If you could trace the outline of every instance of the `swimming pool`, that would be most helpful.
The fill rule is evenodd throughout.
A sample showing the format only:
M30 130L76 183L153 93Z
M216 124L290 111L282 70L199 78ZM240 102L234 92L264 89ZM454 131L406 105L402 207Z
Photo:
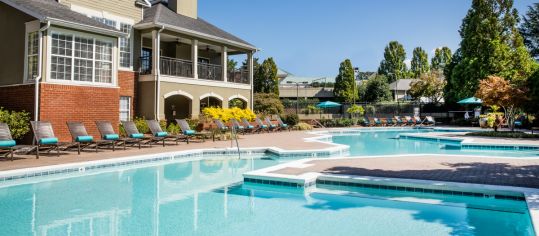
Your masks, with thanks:
M498 156L503 157L539 157L539 150L494 150L486 148L481 150L476 147L461 146L460 141L441 141L424 139L410 138L399 138L400 134L415 133L425 133L434 131L427 129L409 129L389 130L359 130L353 133L341 134L334 134L330 140L334 143L346 145L350 146L350 155L355 156L395 155L398 154L440 154L463 155ZM451 130L445 130L446 133Z
M172 161L121 168L113 168L24 180L15 185L0 186L0 219L3 224L0 228L0 235L235 235L376 235L534 235L525 201L487 198L467 196L451 196L439 194L416 193L349 187L343 188L321 185L307 192L285 187L262 187L241 182L243 172L275 165L285 160L273 156L244 157L240 159L229 156L190 160Z

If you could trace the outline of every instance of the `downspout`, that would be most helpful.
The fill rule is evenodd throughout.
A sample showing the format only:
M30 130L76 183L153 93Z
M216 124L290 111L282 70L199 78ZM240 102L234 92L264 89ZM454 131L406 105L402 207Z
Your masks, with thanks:
M157 31L157 35L156 40L157 40L156 47L157 56L156 65L156 92L156 101L155 106L156 104L156 110L155 108L156 113L155 116L156 120L159 120L160 108L159 110L160 102L160 33L166 28L163 26L161 26L161 29Z
M35 121L39 121L39 103L40 99L39 95L39 83L42 77L42 63L43 51L42 42L43 44L42 37L42 32L46 30L50 27L50 21L47 21L47 25L39 29L38 34L38 74L35 79L35 91L34 112L34 119Z

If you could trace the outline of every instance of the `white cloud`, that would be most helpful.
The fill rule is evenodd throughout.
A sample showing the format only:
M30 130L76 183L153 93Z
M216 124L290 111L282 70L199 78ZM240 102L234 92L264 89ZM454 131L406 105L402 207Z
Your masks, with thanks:
M405 60L404 61L405 65L406 63L407 68L411 68L411 59L407 59Z

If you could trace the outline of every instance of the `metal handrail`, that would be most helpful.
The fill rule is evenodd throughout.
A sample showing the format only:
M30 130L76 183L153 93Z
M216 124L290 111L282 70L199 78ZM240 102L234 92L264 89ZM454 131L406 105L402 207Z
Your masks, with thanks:
M248 84L250 83L249 78L249 71L244 69L235 69L233 70L228 70L227 77L227 81L230 82L237 83Z
M193 64L191 61L187 60L180 59L167 57L161 57L160 60L160 70L161 74L173 76L188 77L193 77Z
M222 67L221 65L217 65L205 63L199 63L198 66L198 78L201 79L212 80L219 81L223 81L224 79L222 73Z

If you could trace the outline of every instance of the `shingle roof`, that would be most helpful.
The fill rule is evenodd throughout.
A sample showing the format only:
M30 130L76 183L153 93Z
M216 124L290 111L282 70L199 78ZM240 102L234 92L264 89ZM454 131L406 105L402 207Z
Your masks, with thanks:
M144 24L152 23L157 25L162 24L170 25L176 27L219 38L254 47L253 45L221 29L198 17L197 19L178 14L162 4L156 4L150 8L144 9L144 19L140 22L134 26L135 28Z
M68 7L57 2L53 0L0 0L1 1L32 16L37 18L39 20L50 20L54 19L77 24L113 31L121 33L121 31L97 21L87 16L73 11Z

